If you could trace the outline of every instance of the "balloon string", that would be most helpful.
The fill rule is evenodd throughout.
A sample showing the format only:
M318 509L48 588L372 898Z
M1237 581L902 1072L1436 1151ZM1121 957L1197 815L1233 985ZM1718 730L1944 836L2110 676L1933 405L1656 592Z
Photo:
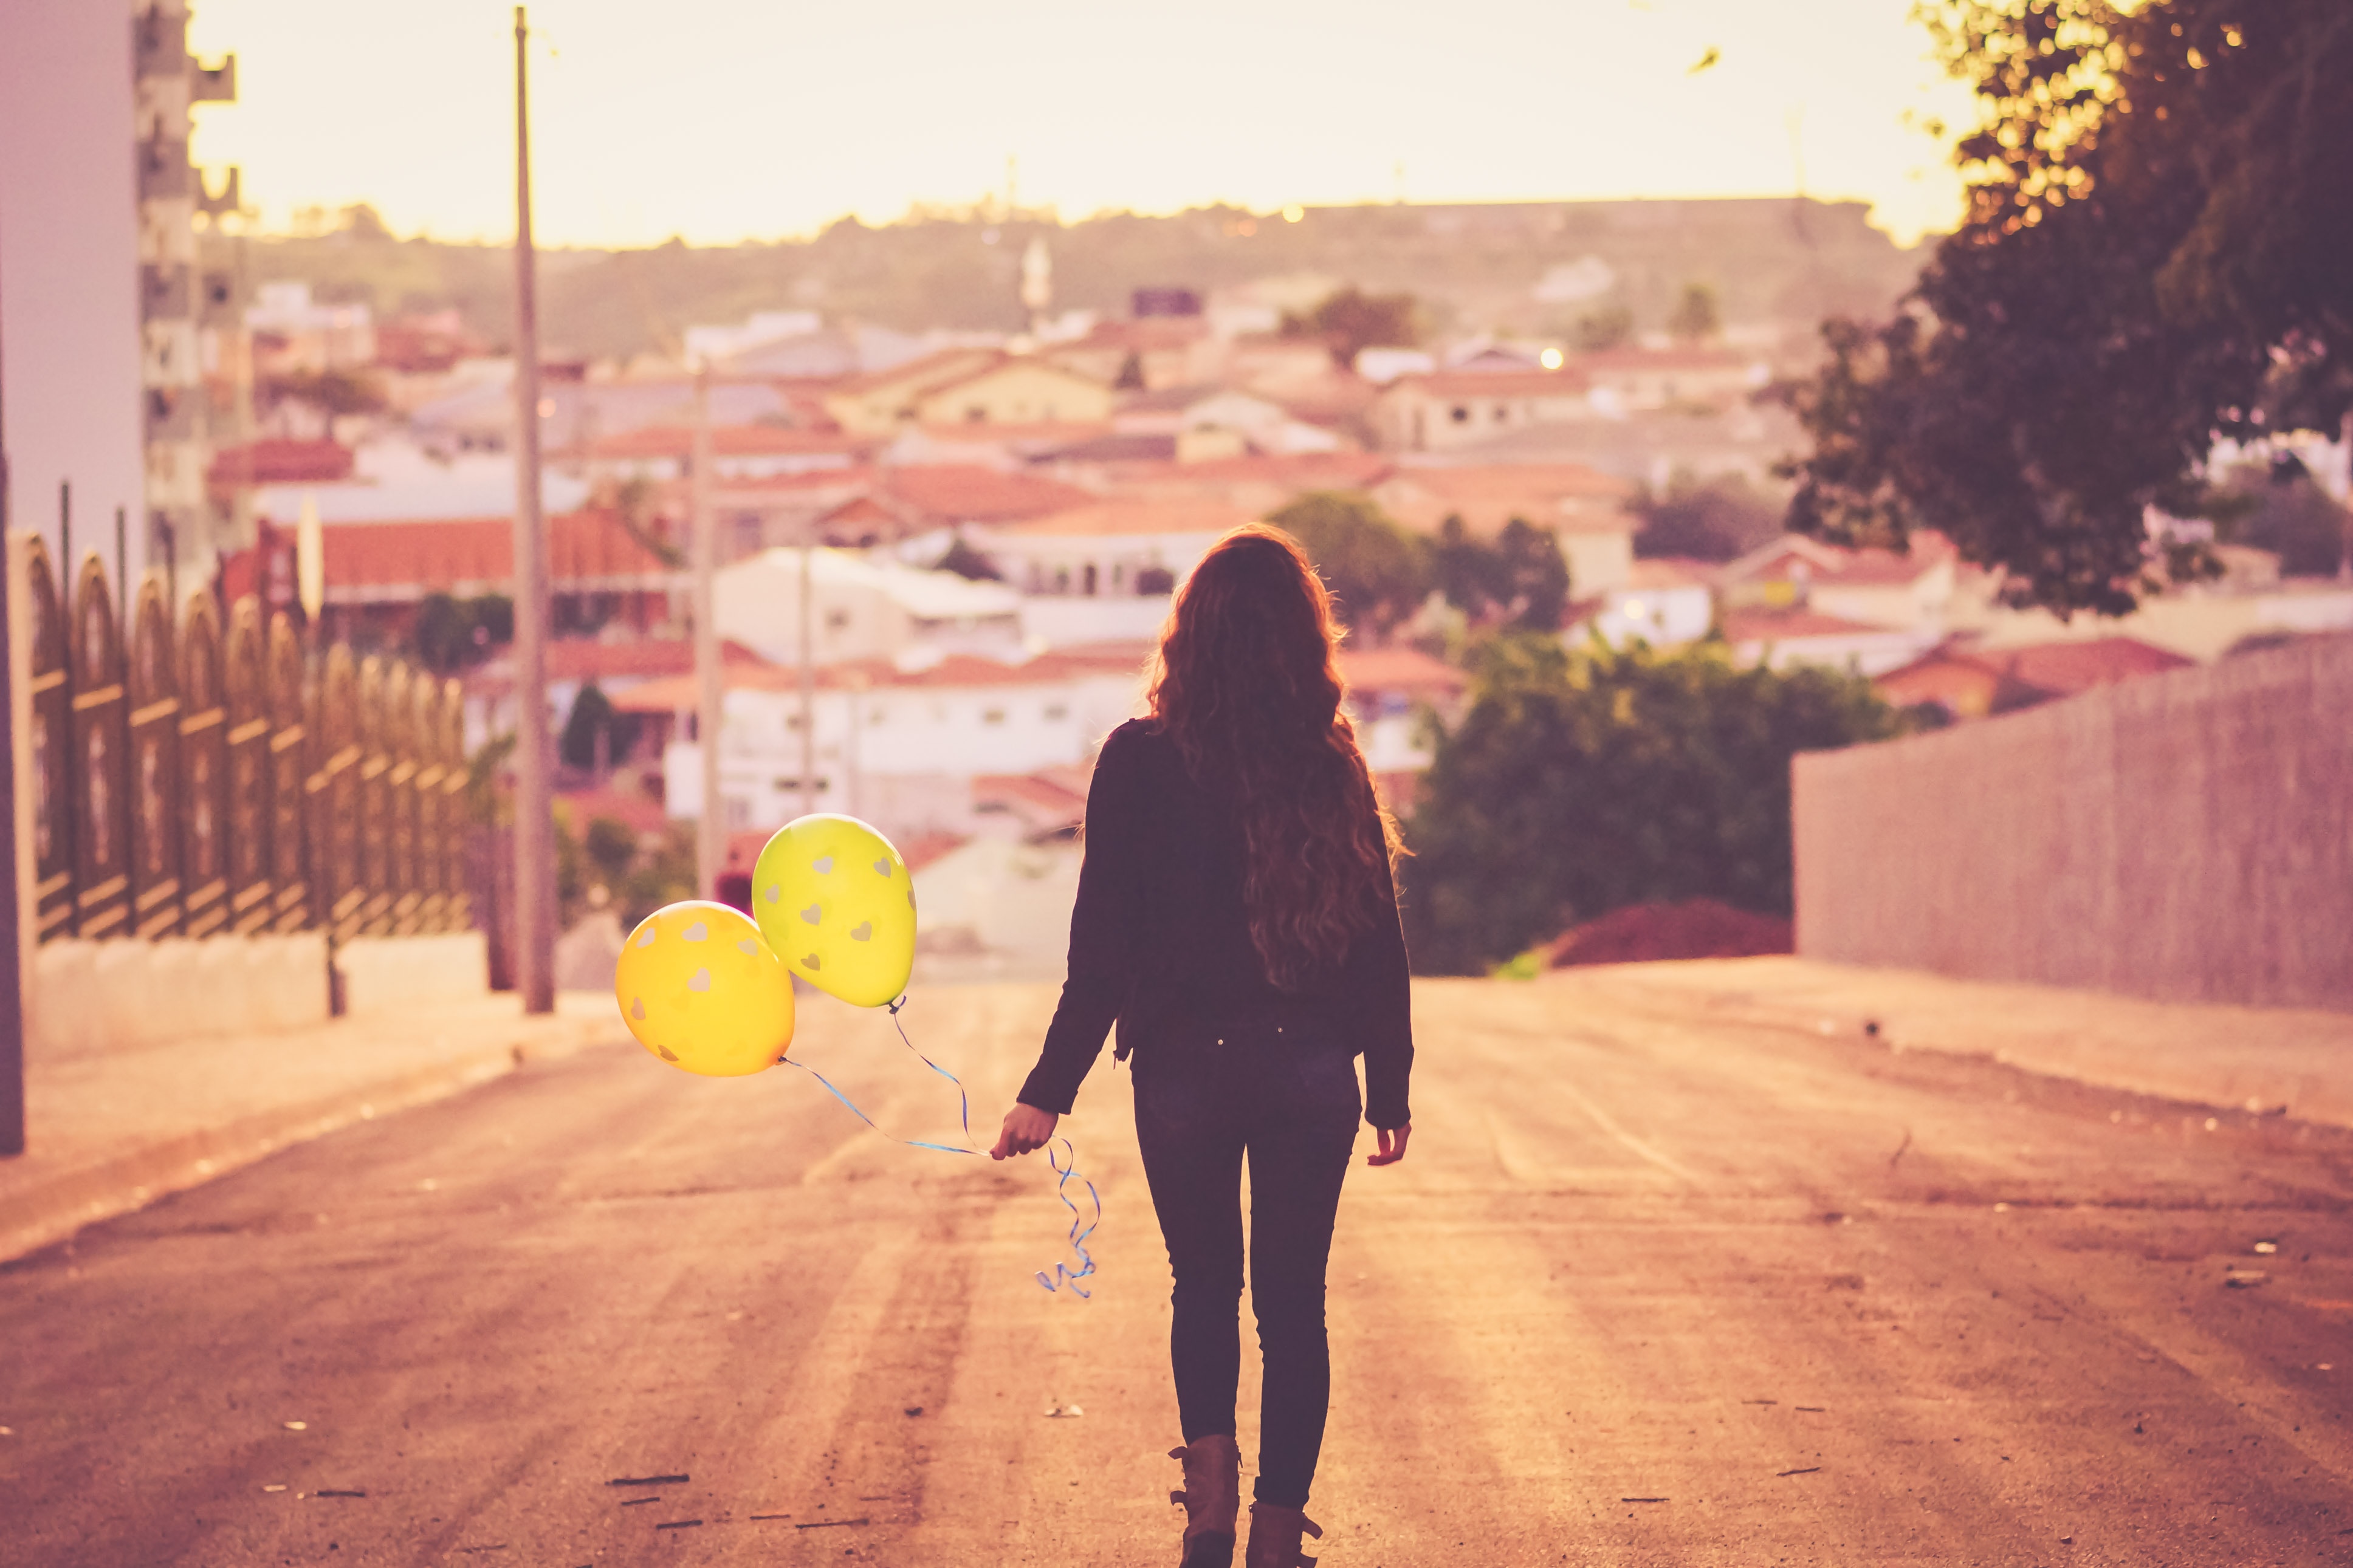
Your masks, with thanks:
M969 1099L965 1088L955 1075L938 1065L913 1046L899 1016L900 1012L907 1005L907 998L903 995L888 1005L888 1010L899 1037L909 1050L929 1068L956 1087L959 1093L961 1120L964 1138L967 1146L971 1145L972 1136L969 1122Z
M891 1141L906 1146L957 1154L977 1155L980 1152L973 1148L954 1146L928 1141L902 1139L884 1131L860 1107L814 1068L787 1056L778 1059L798 1068L809 1075L869 1127Z
M1058 1175L1056 1195L1071 1213L1068 1245L1082 1265L1075 1272L1058 1260L1051 1274L1040 1269L1034 1276L1038 1283L1050 1293L1066 1285L1073 1294L1083 1300L1091 1299L1091 1292L1078 1282L1095 1274L1097 1267L1083 1243L1102 1222L1102 1199L1091 1180L1076 1171L1074 1150L1067 1138L1056 1138L1052 1143L1059 1143L1070 1160L1067 1164L1056 1160L1052 1144L1047 1146L1048 1161ZM1064 1190L1068 1183L1075 1175L1087 1189L1093 1215L1082 1225L1082 1213Z
M1097 1188L1076 1168L1074 1149L1068 1137L1057 1137L1047 1146L1048 1163L1057 1174L1056 1196L1071 1214L1067 1243L1081 1263L1075 1271L1059 1260L1050 1272L1040 1269L1033 1275L1038 1283L1050 1293L1065 1287L1082 1300L1091 1300L1091 1292L1078 1282L1096 1274L1096 1264L1083 1243L1102 1223L1103 1206ZM914 1047L898 1016L907 1000L903 995L887 1006L902 1042L921 1062L958 1088L965 1147L927 1141L902 1139L885 1131L853 1100L815 1069L787 1055L778 1058L805 1071L871 1129L892 1142L905 1146L956 1154L979 1155L982 1152L971 1146L968 1093L955 1075L937 1064ZM1074 1176L1085 1186L1092 1208L1092 1217L1084 1216L1065 1190ZM1059 1143L1066 1159L1057 1160L1053 1145Z

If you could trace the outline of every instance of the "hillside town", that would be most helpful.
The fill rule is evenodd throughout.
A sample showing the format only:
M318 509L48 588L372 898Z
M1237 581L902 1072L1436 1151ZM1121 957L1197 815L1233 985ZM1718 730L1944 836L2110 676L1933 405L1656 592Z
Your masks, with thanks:
M1784 337L1706 321L1609 346L1483 334L1413 348L1346 345L1301 324L1329 279L1204 293L1179 287L1137 290L1124 317L1052 310L1051 252L1039 241L1024 259L1031 331L899 333L790 310L689 330L678 357L549 363L541 404L554 623L551 696L558 718L610 711L563 779L578 809L649 833L702 813L685 565L701 451L720 552L714 612L727 651L720 811L747 849L804 809L850 810L929 856L970 840L1067 841L1078 826L1092 747L1136 702L1138 672L1176 585L1220 533L1313 495L1360 495L1411 535L1492 541L1516 520L1549 537L1571 584L1556 629L1566 644L1677 646L1715 637L1736 662L1852 669L1934 722L1975 719L2303 634L2353 627L2353 582L2284 573L2275 552L2225 544L2226 575L2156 595L2121 621L2011 607L1998 579L1929 534L1901 554L1777 533L1770 502L1752 500L1748 539L1709 536L1704 559L1649 519L1677 491L1767 498L1792 430L1769 389L1798 364ZM253 437L212 455L207 496L254 541L220 557L227 591L291 607L301 531L319 530L328 626L364 646L409 646L501 593L511 571L512 361L489 353L453 314L374 321L364 305L319 303L302 283L266 284L207 357L280 392L256 415ZM1360 626L1345 657L1354 710L1389 800L1409 813L1433 731L1456 717L1467 681L1433 613L1380 636ZM478 620L471 641L439 653L464 678L470 746L511 730L513 718L503 647ZM2346 484L2342 447L2312 451L2312 472L2340 500ZM342 412L332 389L357 386L371 406Z

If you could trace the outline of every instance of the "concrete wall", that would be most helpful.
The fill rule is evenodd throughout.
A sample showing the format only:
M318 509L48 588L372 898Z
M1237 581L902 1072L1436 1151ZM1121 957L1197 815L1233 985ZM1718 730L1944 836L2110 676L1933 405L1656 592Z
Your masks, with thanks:
M394 1011L405 1006L486 995L491 990L486 935L479 930L426 935L356 938L339 945L334 953L335 966L343 977L345 1011L354 1016Z
M1810 958L1914 968L1968 977L2086 986L2173 1000L2353 1008L2353 638L2325 638L2115 687L2011 716L1882 745L1798 758L1793 769L1798 953Z
M283 935L146 942L59 940L39 945L27 972L26 1022L27 1053L52 1059L164 1046L196 1037L261 1034L323 1024L330 1016L327 944L322 931Z

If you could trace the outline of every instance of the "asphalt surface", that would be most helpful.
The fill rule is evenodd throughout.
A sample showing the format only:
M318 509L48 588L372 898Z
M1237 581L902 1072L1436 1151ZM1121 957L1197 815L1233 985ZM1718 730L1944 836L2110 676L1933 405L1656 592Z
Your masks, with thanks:
M1418 991L1417 1130L1404 1164L1351 1173L1332 1268L1336 1404L1314 1501L1324 1568L1569 1563L2341 1563L2353 1560L2353 1135L2245 1113L2208 1111L1722 1013L1605 971L1531 983L1437 983ZM0 1269L0 1563L96 1564L1173 1563L1177 1532L1164 1259L1134 1156L1125 1075L1099 1066L1067 1126L1107 1205L1091 1302L1038 1289L1065 1223L1047 1170L892 1146L789 1067L749 1080L696 1080L620 1042L310 1142ZM906 1020L922 1046L974 1085L976 1132L991 1131L1051 1008L1046 986L919 990ZM808 1007L802 1050L894 1131L954 1134L955 1093L902 1050L881 1016Z

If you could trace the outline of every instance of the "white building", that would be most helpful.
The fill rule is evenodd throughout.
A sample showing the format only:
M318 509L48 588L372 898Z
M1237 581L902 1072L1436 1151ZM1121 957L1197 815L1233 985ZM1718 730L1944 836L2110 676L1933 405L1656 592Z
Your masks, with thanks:
M989 555L1007 582L1022 592L1023 633L1052 647L1148 639L1155 636L1168 610L1170 594L1220 536L1256 519L1242 508L1210 500L1163 499L1113 499L1039 517L968 531L975 546Z
M1020 596L1003 584L970 581L953 573L926 570L842 550L819 548L807 553L813 661L820 665L898 658L919 647L934 652L1017 658L1023 641ZM779 665L799 663L803 552L787 547L759 552L715 573L714 620L722 637L733 639Z
M866 818L894 837L927 832L976 833L976 780L1086 765L1107 732L1136 711L1144 649L1131 646L1047 653L1015 663L958 654L898 662L873 658L815 670L813 809L848 812ZM803 812L798 672L741 667L728 670L720 767L723 805L730 831L774 828ZM665 801L672 817L693 818L702 814L700 743L678 738L664 750ZM695 699L691 676L638 686L616 702L626 710L672 716L682 738Z
M1702 562L1644 559L1632 562L1627 580L1606 593L1574 605L1563 636L1573 646L1596 634L1614 648L1638 640L1656 648L1694 641L1705 636L1714 619L1713 563Z

